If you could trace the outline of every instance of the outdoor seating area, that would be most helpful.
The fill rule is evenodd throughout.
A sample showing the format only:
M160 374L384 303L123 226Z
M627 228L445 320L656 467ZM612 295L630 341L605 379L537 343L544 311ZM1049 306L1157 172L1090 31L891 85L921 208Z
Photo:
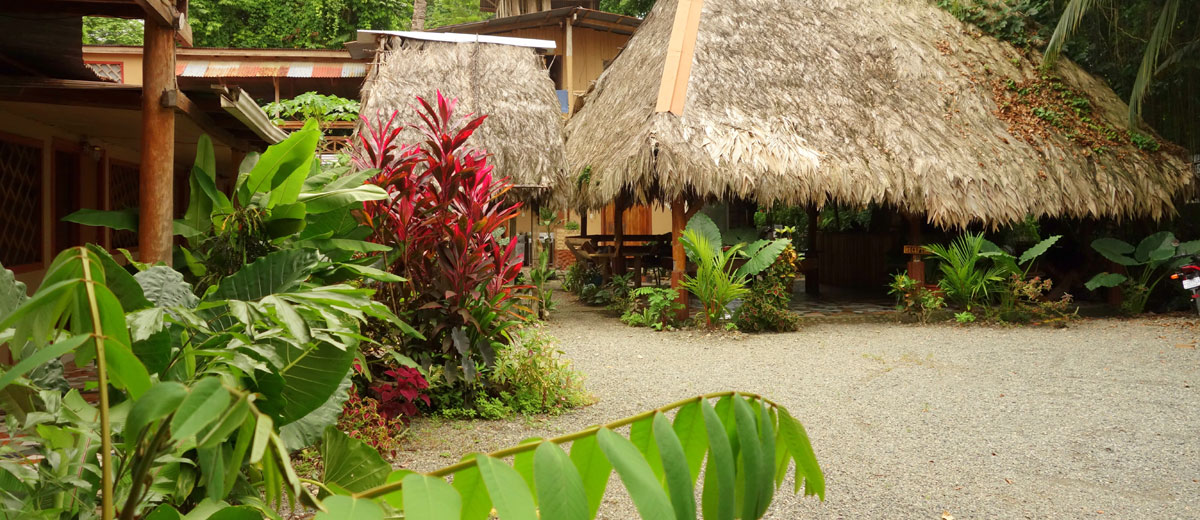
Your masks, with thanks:
M1200 400L1200 101L1200 5L1174 0L1081 1L953 0L41 0L0 6L0 518L45 520L505 520L856 518L1193 518L1200 509L1195 411Z

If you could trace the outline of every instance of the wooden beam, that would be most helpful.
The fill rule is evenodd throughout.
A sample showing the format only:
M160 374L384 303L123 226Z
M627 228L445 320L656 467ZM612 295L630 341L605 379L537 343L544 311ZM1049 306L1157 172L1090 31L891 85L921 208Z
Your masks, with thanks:
M614 244L613 271L615 275L625 275L625 261L623 252L624 240L624 214L627 207L627 198L623 195L619 195L614 202L613 230Z
M174 109L162 106L161 100L164 92L175 90L175 28L156 23L146 23L144 27L144 42L140 187L139 256L141 261L149 263L162 262L170 265L172 260L174 184L174 153L175 119Z
M681 116L686 96L687 85L690 79L691 67L699 24L700 15L703 5L703 0L679 0L670 38L656 106L656 112L671 112Z
M568 114L573 113L571 108L575 105L574 96L574 64L573 33L572 24L568 23L565 27L565 52L563 68L563 73L564 77L563 86L567 93L568 107Z
M254 150L248 142L233 135L221 127L205 112L180 90L174 89L163 92L161 102L163 107L171 108L185 115L190 119L214 140L227 145L234 149L245 152Z
M680 321L688 319L688 292L681 286L686 272L687 259L681 238L687 223L685 212L686 199L681 196L671 202L672 222L672 258L671 287L678 292L678 301L682 306L677 316Z
M815 205L810 205L807 209L807 236L808 246L805 257L804 263L810 267L805 270L805 292L810 295L819 297L820 291L819 269L817 265L819 253L817 246L817 242L819 211Z

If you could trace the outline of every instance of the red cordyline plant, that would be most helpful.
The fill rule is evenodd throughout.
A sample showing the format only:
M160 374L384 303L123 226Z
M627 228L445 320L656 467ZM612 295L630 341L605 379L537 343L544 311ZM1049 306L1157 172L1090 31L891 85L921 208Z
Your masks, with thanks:
M414 314L428 342L423 353L444 364L446 377L453 383L460 371L468 382L473 381L479 360L491 365L495 330L478 322L479 306L489 306L497 313L509 312L516 297L513 284L523 265L515 253L515 239L502 246L498 234L517 215L520 205L505 198L512 185L505 178L495 177L486 153L463 145L484 120L486 116L458 121L452 119L455 103L438 93L436 108L418 97L423 143L407 146L398 141L404 129L394 110L386 119L379 114L373 122L366 118L353 156L356 167L380 170L370 181L386 190L389 198L364 203L363 220L372 231L371 241L394 248L385 258L388 270L406 279L380 293L394 311Z

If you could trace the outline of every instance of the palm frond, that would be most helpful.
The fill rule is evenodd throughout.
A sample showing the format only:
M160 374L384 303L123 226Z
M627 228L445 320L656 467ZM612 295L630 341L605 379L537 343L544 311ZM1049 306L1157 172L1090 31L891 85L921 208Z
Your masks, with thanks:
M1131 128L1136 128L1138 119L1141 113L1143 101L1155 74L1160 51L1164 48L1169 40L1174 29L1181 0L1166 0L1154 29L1147 43L1129 100L1129 120Z
M1106 3L1108 0L1072 0L1065 6L1043 56L1042 67L1047 69L1054 64L1058 57L1065 41L1073 35L1082 19L1094 8Z

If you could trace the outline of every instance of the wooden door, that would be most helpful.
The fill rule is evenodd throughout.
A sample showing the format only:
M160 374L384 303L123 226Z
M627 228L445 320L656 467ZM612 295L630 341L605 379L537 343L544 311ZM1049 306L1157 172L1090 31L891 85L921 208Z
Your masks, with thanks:
M627 208L624 213L624 234L628 235L639 234L652 234L652 208L648 205L634 205ZM610 204L601 211L602 224L601 234L614 234L614 205Z

